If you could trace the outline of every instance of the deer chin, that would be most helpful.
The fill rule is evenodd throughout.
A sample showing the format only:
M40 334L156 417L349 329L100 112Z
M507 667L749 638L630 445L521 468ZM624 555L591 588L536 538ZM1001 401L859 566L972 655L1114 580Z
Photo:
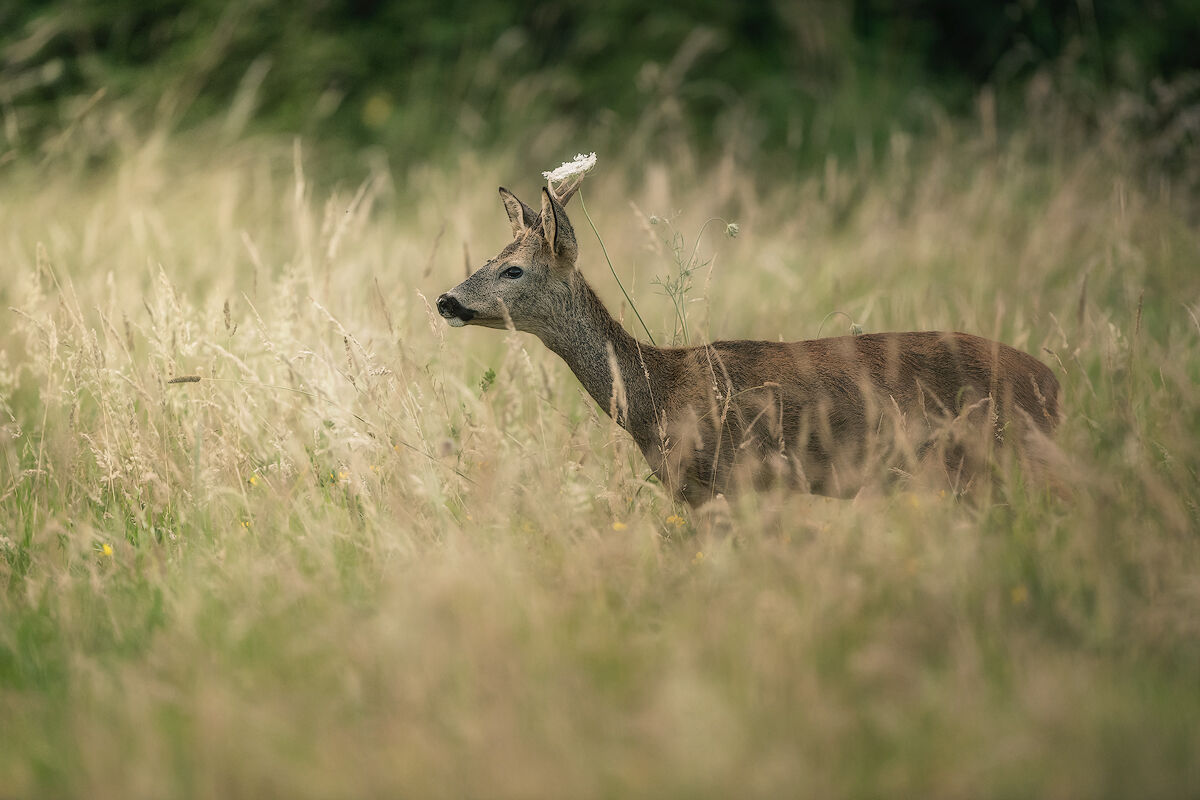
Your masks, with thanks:
M470 320L467 324L494 329L506 329L508 326L503 317L488 317L476 316Z
M456 328L468 326L473 326L497 329L507 329L507 324L503 318L495 317L484 317L472 315L468 320L456 315L443 317L449 325Z

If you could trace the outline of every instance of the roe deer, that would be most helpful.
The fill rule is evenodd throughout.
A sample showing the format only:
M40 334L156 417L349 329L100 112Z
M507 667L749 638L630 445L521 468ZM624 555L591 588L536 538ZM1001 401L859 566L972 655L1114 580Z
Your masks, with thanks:
M565 361L594 400L630 434L661 481L679 498L695 506L740 487L780 484L837 496L852 494L880 466L902 471L924 463L944 465L961 487L997 443L1011 441L1019 447L1050 435L1059 420L1059 384L1051 370L1036 358L1009 346L965 333L935 332L881 333L793 342L719 341L693 347L665 348L639 343L609 313L576 266L577 239L564 208L579 183L560 194L542 188L540 215L503 187L498 189L512 227L513 241L466 280L436 300L439 312L451 326L478 325L531 332Z

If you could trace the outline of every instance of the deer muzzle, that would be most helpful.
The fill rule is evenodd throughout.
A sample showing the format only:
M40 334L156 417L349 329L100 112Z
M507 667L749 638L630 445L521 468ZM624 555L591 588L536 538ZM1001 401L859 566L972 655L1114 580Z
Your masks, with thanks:
M447 320L452 327L460 327L466 324L476 316L476 312L463 306L458 300L448 293L439 296L436 304L440 315Z

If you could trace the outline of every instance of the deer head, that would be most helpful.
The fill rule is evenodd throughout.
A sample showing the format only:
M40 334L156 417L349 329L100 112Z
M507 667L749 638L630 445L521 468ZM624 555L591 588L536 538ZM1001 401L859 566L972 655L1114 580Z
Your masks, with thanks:
M543 186L540 215L502 186L498 189L512 228L514 240L458 286L440 296L437 301L438 312L451 326L478 325L495 328L505 328L509 319L516 328L540 336L562 321L562 310L568 303L578 250L574 231L563 207L578 187L578 183L557 195Z

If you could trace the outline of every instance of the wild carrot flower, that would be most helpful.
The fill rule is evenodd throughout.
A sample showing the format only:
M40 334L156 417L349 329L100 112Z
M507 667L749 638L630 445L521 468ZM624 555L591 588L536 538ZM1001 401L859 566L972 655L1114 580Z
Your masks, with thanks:
M577 175L582 175L588 172L595 166L597 158L594 152L587 155L579 154L570 162L565 162L556 169L541 173L550 185L557 183Z

